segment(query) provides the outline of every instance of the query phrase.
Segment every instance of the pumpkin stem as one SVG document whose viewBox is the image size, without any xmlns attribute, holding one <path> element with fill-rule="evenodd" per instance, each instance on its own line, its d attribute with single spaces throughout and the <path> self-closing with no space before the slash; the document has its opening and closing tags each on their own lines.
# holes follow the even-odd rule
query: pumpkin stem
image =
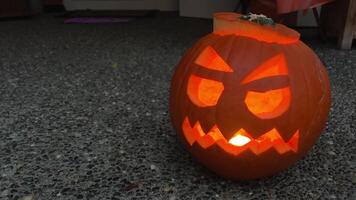
<svg viewBox="0 0 356 200">
<path fill-rule="evenodd" d="M 263 26 L 266 25 L 268 25 L 273 27 L 277 24 L 273 21 L 273 19 L 266 16 L 262 14 L 257 15 L 259 14 L 248 13 L 248 14 L 240 16 L 240 19 L 245 20 L 256 23 Z"/>
<path fill-rule="evenodd" d="M 249 14 L 247 15 L 242 15 L 235 13 L 225 12 L 220 13 L 214 13 L 214 29 L 213 33 L 221 36 L 225 35 L 229 35 L 233 34 L 239 36 L 246 37 L 261 41 L 270 43 L 285 44 L 290 44 L 295 43 L 299 41 L 300 34 L 297 32 L 283 25 L 274 22 L 273 20 L 262 15 Z"/>
</svg>

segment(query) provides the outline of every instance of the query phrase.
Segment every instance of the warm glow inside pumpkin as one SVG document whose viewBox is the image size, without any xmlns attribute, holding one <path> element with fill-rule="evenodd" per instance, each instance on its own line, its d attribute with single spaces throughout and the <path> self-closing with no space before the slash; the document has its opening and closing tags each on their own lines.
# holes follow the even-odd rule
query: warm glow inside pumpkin
<svg viewBox="0 0 356 200">
<path fill-rule="evenodd" d="M 217 173 L 225 177 L 235 179 L 251 179 L 271 175 L 286 168 L 304 155 L 316 141 L 326 121 L 330 104 L 330 90 L 327 75 L 321 63 L 315 54 L 300 41 L 298 33 L 278 23 L 275 27 L 263 26 L 242 20 L 237 13 L 217 13 L 214 19 L 214 32 L 199 41 L 185 56 L 178 67 L 172 82 L 170 109 L 174 126 L 189 151 L 202 163 Z"/>
<path fill-rule="evenodd" d="M 298 148 L 299 131 L 296 131 L 293 137 L 286 143 L 275 128 L 255 139 L 242 128 L 238 132 L 234 133 L 233 137 L 228 140 L 224 137 L 215 125 L 207 134 L 202 129 L 198 121 L 193 128 L 190 124 L 188 116 L 182 124 L 182 130 L 190 145 L 193 145 L 194 142 L 198 142 L 203 148 L 207 148 L 213 144 L 216 143 L 228 153 L 236 155 L 249 148 L 257 155 L 271 148 L 275 148 L 278 152 L 282 154 L 289 151 L 297 152 Z M 279 116 L 288 109 L 291 99 L 291 95 L 289 87 L 282 88 L 263 92 L 248 91 L 244 101 L 249 111 L 261 119 L 273 118 Z M 197 106 L 202 107 L 215 106 L 217 103 L 224 89 L 223 83 L 218 81 L 203 78 L 192 74 L 188 82 L 187 93 L 191 101 Z M 280 54 L 268 60 L 249 74 L 240 84 L 244 84 L 268 77 L 287 76 L 288 70 L 283 55 Z M 225 72 L 234 72 L 231 68 L 218 54 L 211 46 L 207 46 L 194 62 L 204 68 Z"/>
</svg>

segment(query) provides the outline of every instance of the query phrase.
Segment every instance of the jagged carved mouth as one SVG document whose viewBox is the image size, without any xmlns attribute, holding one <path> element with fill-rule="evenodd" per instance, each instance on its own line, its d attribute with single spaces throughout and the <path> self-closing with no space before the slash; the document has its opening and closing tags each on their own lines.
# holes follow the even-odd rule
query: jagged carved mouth
<svg viewBox="0 0 356 200">
<path fill-rule="evenodd" d="M 188 117 L 185 117 L 182 125 L 182 129 L 186 140 L 191 146 L 195 143 L 199 144 L 202 148 L 206 149 L 210 147 L 215 144 L 217 145 L 226 152 L 234 155 L 238 155 L 248 149 L 255 154 L 258 155 L 272 148 L 274 148 L 279 154 L 283 154 L 289 152 L 298 152 L 299 130 L 296 131 L 288 142 L 285 142 L 283 138 L 280 135 L 277 129 L 273 129 L 267 132 L 259 137 L 255 139 L 243 129 L 241 129 L 235 133 L 233 137 L 229 140 L 227 140 L 216 125 L 207 133 L 204 132 L 198 120 L 193 127 L 190 123 Z"/>
</svg>

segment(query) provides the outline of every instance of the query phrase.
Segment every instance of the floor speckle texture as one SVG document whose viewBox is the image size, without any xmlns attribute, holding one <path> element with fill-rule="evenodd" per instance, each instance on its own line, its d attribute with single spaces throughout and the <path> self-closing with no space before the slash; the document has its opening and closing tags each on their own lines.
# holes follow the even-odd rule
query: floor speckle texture
<svg viewBox="0 0 356 200">
<path fill-rule="evenodd" d="M 64 25 L 62 19 L 49 16 L 0 22 L 0 199 L 52 199 L 172 199 L 356 199 L 356 138 L 356 49 L 349 51 L 336 50 L 334 44 L 321 42 L 317 40 L 306 40 L 324 62 L 330 75 L 333 95 L 333 104 L 326 130 L 317 144 L 305 158 L 283 173 L 267 179 L 247 182 L 230 182 L 216 176 L 198 164 L 179 144 L 171 127 L 168 110 L 168 94 L 170 80 L 175 66 L 186 49 L 211 30 L 211 22 L 207 20 L 186 18 L 161 14 L 155 17 L 137 20 L 129 23 L 105 25 Z"/>
</svg>

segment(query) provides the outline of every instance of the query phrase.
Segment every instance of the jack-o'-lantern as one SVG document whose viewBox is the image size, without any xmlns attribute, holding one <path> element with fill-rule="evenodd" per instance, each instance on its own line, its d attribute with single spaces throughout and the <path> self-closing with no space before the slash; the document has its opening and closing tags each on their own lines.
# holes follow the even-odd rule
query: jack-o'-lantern
<svg viewBox="0 0 356 200">
<path fill-rule="evenodd" d="M 318 139 L 327 119 L 330 106 L 330 89 L 328 76 L 321 62 L 312 50 L 299 40 L 299 33 L 280 24 L 265 25 L 235 13 L 216 13 L 214 17 L 214 31 L 197 42 L 185 55 L 178 66 L 171 83 L 170 104 L 170 114 L 175 129 L 180 139 L 191 154 L 204 165 L 221 176 L 235 180 L 254 179 L 272 175 L 288 167 L 304 156 Z"/>
</svg>

